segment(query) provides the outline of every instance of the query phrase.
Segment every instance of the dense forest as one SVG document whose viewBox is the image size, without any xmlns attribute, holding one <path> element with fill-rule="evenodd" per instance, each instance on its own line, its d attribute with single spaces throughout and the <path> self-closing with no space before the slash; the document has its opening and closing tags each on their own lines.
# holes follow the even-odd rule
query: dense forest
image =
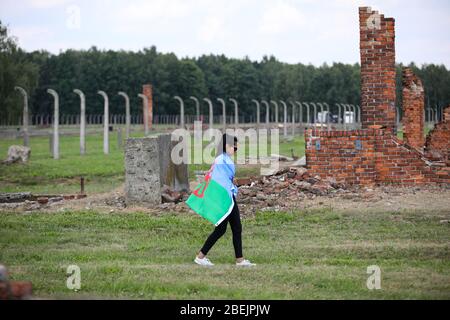
<svg viewBox="0 0 450 320">
<path fill-rule="evenodd" d="M 136 114 L 141 112 L 142 100 L 136 96 L 142 91 L 142 84 L 151 83 L 154 88 L 154 113 L 159 114 L 178 114 L 179 106 L 172 96 L 177 95 L 186 99 L 186 114 L 195 114 L 193 101 L 188 99 L 191 95 L 201 98 L 208 97 L 215 102 L 217 97 L 237 98 L 242 115 L 254 114 L 254 105 L 252 99 L 313 101 L 326 102 L 331 106 L 336 102 L 359 104 L 360 98 L 360 64 L 349 64 L 335 63 L 318 67 L 311 65 L 283 63 L 272 56 L 266 56 L 260 61 L 252 61 L 248 58 L 238 59 L 228 58 L 223 55 L 205 55 L 194 58 L 179 58 L 173 53 L 159 53 L 154 45 L 136 52 L 126 51 L 104 51 L 93 47 L 88 50 L 67 50 L 56 55 L 45 51 L 26 52 L 19 47 L 16 40 L 8 35 L 8 29 L 0 23 L 0 117 L 16 119 L 21 115 L 22 99 L 14 89 L 16 85 L 23 87 L 29 92 L 31 114 L 51 114 L 53 99 L 46 91 L 49 87 L 59 92 L 61 113 L 70 114 L 79 114 L 79 97 L 72 92 L 76 87 L 86 94 L 87 114 L 101 114 L 103 110 L 103 99 L 97 94 L 97 90 L 104 90 L 109 96 L 111 114 L 124 114 L 124 105 L 123 98 L 117 95 L 117 91 L 126 91 L 130 97 L 132 113 Z M 410 64 L 426 86 L 426 106 L 445 105 L 450 104 L 450 71 L 443 65 L 426 64 L 420 67 Z M 397 99 L 401 100 L 401 65 L 397 65 Z M 206 104 L 201 111 L 207 113 Z"/>
</svg>

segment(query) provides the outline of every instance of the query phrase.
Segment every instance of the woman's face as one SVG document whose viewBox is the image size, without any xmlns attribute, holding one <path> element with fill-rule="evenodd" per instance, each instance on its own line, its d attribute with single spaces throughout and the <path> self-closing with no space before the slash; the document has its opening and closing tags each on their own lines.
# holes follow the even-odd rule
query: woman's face
<svg viewBox="0 0 450 320">
<path fill-rule="evenodd" d="M 230 155 L 230 156 L 234 155 L 235 151 L 235 150 L 234 146 L 226 144 L 226 153 Z M 237 143 L 236 146 L 237 148 Z"/>
</svg>

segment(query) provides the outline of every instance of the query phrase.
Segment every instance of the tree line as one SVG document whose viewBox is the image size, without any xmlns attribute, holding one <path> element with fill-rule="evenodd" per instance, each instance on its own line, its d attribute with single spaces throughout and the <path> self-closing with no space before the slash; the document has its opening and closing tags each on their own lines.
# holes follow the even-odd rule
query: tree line
<svg viewBox="0 0 450 320">
<path fill-rule="evenodd" d="M 177 114 L 179 110 L 178 102 L 172 98 L 177 95 L 185 99 L 186 114 L 195 114 L 195 103 L 188 98 L 193 95 L 199 98 L 208 97 L 218 106 L 216 98 L 235 98 L 239 103 L 240 113 L 245 116 L 254 115 L 255 106 L 250 100 L 255 99 L 278 100 L 295 100 L 309 102 L 327 102 L 331 107 L 336 102 L 347 103 L 357 105 L 360 101 L 360 64 L 334 63 L 330 65 L 324 64 L 318 67 L 312 65 L 283 63 L 272 56 L 265 56 L 259 61 L 253 61 L 246 57 L 242 59 L 229 58 L 223 55 L 204 55 L 193 58 L 188 57 L 180 58 L 173 53 L 160 53 L 154 45 L 136 52 L 126 51 L 100 50 L 94 46 L 87 50 L 67 50 L 54 55 L 44 50 L 27 52 L 19 47 L 16 40 L 8 35 L 8 29 L 0 23 L 0 117 L 16 119 L 22 115 L 22 99 L 18 93 L 14 91 L 14 86 L 24 87 L 29 94 L 30 114 L 51 114 L 53 110 L 53 98 L 45 91 L 49 88 L 55 89 L 60 95 L 60 114 L 79 114 L 79 98 L 72 90 L 78 88 L 86 94 L 87 114 L 101 114 L 103 110 L 103 98 L 96 92 L 103 89 L 109 96 L 111 114 L 124 114 L 124 99 L 116 93 L 122 90 L 130 95 L 131 112 L 135 114 L 142 112 L 142 100 L 136 96 L 142 92 L 142 84 L 153 84 L 154 114 Z M 445 105 L 450 104 L 450 71 L 443 65 L 428 64 L 420 66 L 410 64 L 412 68 L 425 84 L 426 106 Z M 397 64 L 397 106 L 401 105 L 401 72 L 402 64 Z M 202 103 L 202 113 L 207 114 L 206 104 Z M 229 107 L 230 114 L 235 112 Z"/>
</svg>

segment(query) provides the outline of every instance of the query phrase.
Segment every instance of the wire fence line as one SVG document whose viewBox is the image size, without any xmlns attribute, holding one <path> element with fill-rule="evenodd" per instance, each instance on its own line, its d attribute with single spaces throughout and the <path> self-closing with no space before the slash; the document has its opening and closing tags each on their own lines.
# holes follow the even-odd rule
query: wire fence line
<svg viewBox="0 0 450 320">
<path fill-rule="evenodd" d="M 53 124 L 53 115 L 49 114 L 34 114 L 29 116 L 29 126 L 40 126 L 44 127 Z M 168 114 L 164 115 L 153 115 L 153 124 L 169 124 L 176 125 L 180 123 L 180 115 Z M 69 114 L 59 115 L 59 125 L 80 125 L 80 115 Z M 103 124 L 103 114 L 88 114 L 86 117 L 86 125 L 99 125 Z M 0 126 L 19 126 L 23 125 L 23 117 L 20 117 L 12 119 L 0 119 Z M 126 124 L 126 118 L 125 114 L 111 114 L 109 117 L 109 124 Z M 130 125 L 143 124 L 143 114 L 136 114 L 134 115 L 130 115 Z M 239 123 L 252 123 L 256 121 L 256 116 L 239 116 Z M 188 123 L 193 124 L 197 117 L 196 115 L 185 115 L 185 122 Z M 217 115 L 213 117 L 213 123 L 222 123 L 223 119 L 222 115 Z M 226 116 L 226 122 L 230 124 L 234 123 L 235 119 L 234 115 Z M 209 122 L 209 115 L 200 115 L 200 120 L 204 122 Z"/>
<path fill-rule="evenodd" d="M 53 125 L 53 114 L 33 114 L 29 116 L 29 126 L 46 127 Z M 155 114 L 152 121 L 154 124 L 175 125 L 180 125 L 180 114 Z M 437 108 L 427 108 L 424 113 L 424 119 L 427 124 L 433 124 L 442 120 L 442 112 Z M 61 114 L 59 117 L 59 125 L 80 125 L 80 114 Z M 0 127 L 11 127 L 23 125 L 23 116 L 15 118 L 0 118 Z M 103 124 L 103 120 L 104 114 L 86 114 L 86 125 L 99 125 Z M 109 114 L 109 125 L 122 124 L 126 124 L 126 114 Z M 237 118 L 239 123 L 257 123 L 257 115 L 241 115 Z M 136 125 L 143 124 L 143 114 L 130 114 L 130 125 Z M 197 115 L 184 115 L 185 124 L 193 124 L 197 119 Z M 294 122 L 299 123 L 307 123 L 307 118 L 305 114 L 300 120 L 300 114 L 296 112 Z M 213 123 L 223 124 L 223 115 L 217 114 L 213 116 Z M 209 123 L 209 114 L 201 114 L 198 119 L 204 123 Z M 226 123 L 231 124 L 235 123 L 235 115 L 226 115 Z M 315 116 L 311 116 L 310 123 L 315 123 L 320 122 L 317 112 Z M 402 114 L 401 110 L 397 110 L 397 124 L 401 124 Z M 269 116 L 269 122 L 276 122 L 275 114 L 272 112 Z M 342 114 L 340 123 L 346 121 L 349 123 L 358 122 L 358 119 L 354 120 L 344 120 Z M 288 123 L 292 123 L 292 115 L 290 112 L 286 115 Z M 265 116 L 264 112 L 261 113 L 261 123 L 264 122 Z M 283 118 L 279 117 L 280 121 Z"/>
</svg>

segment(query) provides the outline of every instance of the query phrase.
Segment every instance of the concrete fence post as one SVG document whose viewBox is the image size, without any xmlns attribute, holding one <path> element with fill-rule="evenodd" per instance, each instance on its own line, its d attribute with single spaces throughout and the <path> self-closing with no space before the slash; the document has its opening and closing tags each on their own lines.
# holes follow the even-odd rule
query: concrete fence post
<svg viewBox="0 0 450 320">
<path fill-rule="evenodd" d="M 223 132 L 225 132 L 226 128 L 226 105 L 225 101 L 221 98 L 217 98 L 217 102 L 218 100 L 222 105 L 222 118 Z"/>
<path fill-rule="evenodd" d="M 232 98 L 230 98 L 229 101 L 231 101 L 234 105 L 234 111 L 235 115 L 234 119 L 235 125 L 235 129 L 237 129 L 239 124 L 239 117 L 238 108 L 238 104 L 237 100 L 236 100 Z"/>
<path fill-rule="evenodd" d="M 28 99 L 28 95 L 26 91 L 21 87 L 17 86 L 16 85 L 15 90 L 19 91 L 23 97 L 23 142 L 24 146 L 29 146 L 29 133 L 28 129 L 29 121 L 29 116 Z"/>
<path fill-rule="evenodd" d="M 130 115 L 130 103 L 128 95 L 125 92 L 121 91 L 117 93 L 126 99 L 125 100 L 125 109 L 126 113 L 125 117 L 126 131 L 125 137 L 126 135 L 126 139 L 128 139 L 130 134 L 130 126 L 131 122 Z"/>
<path fill-rule="evenodd" d="M 291 121 L 292 119 L 291 129 L 291 133 L 294 138 L 295 134 L 295 103 L 291 101 L 289 103 L 291 104 L 292 108 L 292 117 Z"/>
<path fill-rule="evenodd" d="M 85 102 L 85 97 L 84 93 L 80 90 L 79 89 L 75 89 L 72 91 L 80 97 L 80 154 L 83 155 L 86 153 L 86 145 L 85 141 L 86 129 L 86 118 L 85 109 L 86 109 Z"/>
<path fill-rule="evenodd" d="M 305 102 L 303 102 L 303 105 L 306 106 L 307 110 L 307 123 L 306 121 L 308 128 L 311 122 L 310 119 L 310 108 L 309 103 Z"/>
<path fill-rule="evenodd" d="M 275 106 L 275 119 L 276 127 L 278 128 L 279 123 L 279 119 L 278 116 L 279 110 L 278 103 L 275 101 L 272 100 L 269 102 Z"/>
<path fill-rule="evenodd" d="M 213 127 L 213 106 L 211 100 L 208 98 L 204 98 L 203 100 L 208 103 L 209 109 L 209 128 L 212 129 Z"/>
<path fill-rule="evenodd" d="M 178 101 L 180 104 L 180 127 L 183 128 L 185 127 L 184 107 L 184 102 L 182 98 L 178 96 L 174 96 L 174 99 Z"/>
<path fill-rule="evenodd" d="M 190 96 L 190 100 L 191 99 L 195 102 L 196 106 L 196 117 L 197 115 L 196 120 L 199 121 L 200 121 L 200 104 L 199 100 L 195 97 L 194 96 Z"/>
<path fill-rule="evenodd" d="M 144 131 L 144 135 L 148 135 L 149 131 L 148 118 L 148 105 L 149 103 L 147 95 L 142 94 L 138 94 L 138 98 L 139 97 L 143 100 L 144 106 L 143 117 Z"/>
<path fill-rule="evenodd" d="M 104 154 L 109 154 L 109 102 L 107 94 L 103 91 L 99 90 L 101 91 L 96 92 L 104 98 L 104 107 L 103 128 L 103 148 Z"/>
<path fill-rule="evenodd" d="M 52 147 L 53 154 L 53 158 L 55 159 L 59 159 L 59 96 L 57 92 L 55 90 L 51 89 L 47 89 L 48 93 L 53 96 L 54 100 L 54 105 L 53 126 L 53 149 Z"/>
<path fill-rule="evenodd" d="M 267 129 L 268 128 L 270 123 L 270 107 L 268 102 L 264 100 L 262 100 L 261 103 L 262 105 L 263 103 L 266 107 L 266 122 L 265 120 L 266 124 Z"/>
<path fill-rule="evenodd" d="M 252 101 L 253 102 L 256 104 L 256 118 L 257 126 L 257 130 L 259 130 L 260 126 L 260 105 L 259 101 L 255 100 L 254 98 Z"/>
<path fill-rule="evenodd" d="M 280 100 L 280 102 L 283 106 L 283 134 L 286 139 L 287 136 L 287 106 L 285 102 Z"/>
</svg>

